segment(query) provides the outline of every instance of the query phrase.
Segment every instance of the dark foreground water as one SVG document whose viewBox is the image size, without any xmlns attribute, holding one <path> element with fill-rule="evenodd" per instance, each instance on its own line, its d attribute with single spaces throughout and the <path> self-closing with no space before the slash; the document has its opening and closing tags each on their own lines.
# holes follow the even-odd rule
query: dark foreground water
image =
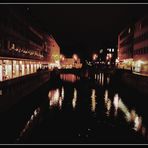
<svg viewBox="0 0 148 148">
<path fill-rule="evenodd" d="M 0 143 L 13 143 L 54 144 L 80 144 L 78 143 L 85 144 L 89 143 L 92 144 L 118 144 L 116 143 L 124 144 L 133 143 L 131 144 L 142 143 L 148 143 L 148 135 L 147 100 L 148 98 L 122 84 L 119 80 L 113 79 L 108 75 L 100 74 L 96 74 L 95 79 L 87 78 L 83 79 L 71 74 L 61 74 L 60 80 L 50 81 L 40 88 L 37 91 L 26 97 L 18 104 L 6 113 L 1 114 L 0 127 Z"/>
</svg>

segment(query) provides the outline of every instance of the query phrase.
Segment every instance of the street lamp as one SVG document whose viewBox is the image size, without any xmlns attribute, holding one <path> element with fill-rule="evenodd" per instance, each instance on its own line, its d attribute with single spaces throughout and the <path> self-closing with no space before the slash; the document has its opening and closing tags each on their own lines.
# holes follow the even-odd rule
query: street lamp
<svg viewBox="0 0 148 148">
<path fill-rule="evenodd" d="M 93 60 L 95 61 L 98 57 L 98 55 L 97 54 L 93 54 Z"/>
<path fill-rule="evenodd" d="M 73 58 L 75 62 L 76 61 L 78 60 L 78 56 L 75 54 L 73 54 Z"/>
<path fill-rule="evenodd" d="M 64 55 L 60 55 L 60 60 L 63 61 L 65 60 L 65 56 Z"/>
</svg>

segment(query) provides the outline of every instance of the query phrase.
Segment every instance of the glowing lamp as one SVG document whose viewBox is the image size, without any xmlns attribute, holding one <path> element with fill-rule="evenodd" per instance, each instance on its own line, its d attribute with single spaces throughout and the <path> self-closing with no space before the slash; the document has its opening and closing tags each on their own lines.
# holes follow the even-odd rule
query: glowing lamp
<svg viewBox="0 0 148 148">
<path fill-rule="evenodd" d="M 93 54 L 93 60 L 95 60 L 99 57 L 98 56 L 97 54 Z"/>
<path fill-rule="evenodd" d="M 78 60 L 78 56 L 75 54 L 74 53 L 73 58 L 76 62 Z"/>
</svg>

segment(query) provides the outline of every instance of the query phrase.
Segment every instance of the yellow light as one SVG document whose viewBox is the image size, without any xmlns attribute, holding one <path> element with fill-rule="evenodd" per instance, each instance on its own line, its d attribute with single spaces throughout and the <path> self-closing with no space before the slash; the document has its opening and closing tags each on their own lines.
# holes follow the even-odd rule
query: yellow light
<svg viewBox="0 0 148 148">
<path fill-rule="evenodd" d="M 96 94 L 95 96 L 96 92 L 95 89 L 92 89 L 92 97 L 91 95 L 92 100 L 92 104 L 91 108 L 92 112 L 95 112 L 96 108 Z"/>
<path fill-rule="evenodd" d="M 61 54 L 60 56 L 60 60 L 63 61 L 65 60 L 65 56 Z"/>
</svg>

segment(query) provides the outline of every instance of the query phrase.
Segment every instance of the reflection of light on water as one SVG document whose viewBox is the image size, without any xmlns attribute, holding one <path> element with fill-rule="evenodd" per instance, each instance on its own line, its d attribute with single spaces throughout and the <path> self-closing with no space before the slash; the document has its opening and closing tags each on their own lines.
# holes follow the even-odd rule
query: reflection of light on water
<svg viewBox="0 0 148 148">
<path fill-rule="evenodd" d="M 59 106 L 61 110 L 62 104 L 62 99 L 59 100 Z"/>
<path fill-rule="evenodd" d="M 112 100 L 108 99 L 107 104 L 107 112 L 106 113 L 108 117 L 110 115 L 111 105 L 111 101 Z"/>
<path fill-rule="evenodd" d="M 130 114 L 128 109 L 122 101 L 123 100 L 119 99 L 119 107 L 122 112 L 123 110 L 123 112 L 125 115 L 126 120 L 129 121 L 130 121 Z"/>
<path fill-rule="evenodd" d="M 128 122 L 133 122 L 134 123 L 134 127 L 132 128 L 136 131 L 139 131 L 141 129 L 142 123 L 142 118 L 137 115 L 135 111 L 136 110 L 132 110 L 130 113 L 129 111 L 126 106 L 125 106 L 121 100 L 120 98 L 119 103 L 119 108 L 125 113 L 125 117 Z"/>
<path fill-rule="evenodd" d="M 99 75 L 97 75 L 97 80 L 99 80 Z"/>
<path fill-rule="evenodd" d="M 108 97 L 108 90 L 105 90 L 105 96 L 104 100 L 105 98 L 105 103 L 107 103 Z"/>
<path fill-rule="evenodd" d="M 58 104 L 59 102 L 60 92 L 59 94 L 59 89 L 55 89 L 57 90 L 52 90 L 50 91 L 48 97 L 49 95 L 50 101 L 50 106 L 53 106 Z"/>
<path fill-rule="evenodd" d="M 122 101 L 123 100 L 119 99 L 119 107 L 123 112 L 125 115 L 125 117 L 128 123 L 129 122 L 134 123 L 134 125 L 133 129 L 138 132 L 142 134 L 144 136 L 146 136 L 146 129 L 142 124 L 142 117 L 137 115 L 135 110 L 131 110 L 131 113 Z"/>
<path fill-rule="evenodd" d="M 131 114 L 130 112 L 131 117 L 130 118 L 131 122 L 135 122 L 134 121 L 136 117 L 136 113 L 135 110 L 131 110 Z"/>
<path fill-rule="evenodd" d="M 91 99 L 92 97 L 91 102 L 92 100 L 91 107 L 91 111 L 94 112 L 95 112 L 96 108 L 96 93 L 95 89 L 92 89 L 92 92 Z"/>
<path fill-rule="evenodd" d="M 101 73 L 99 75 L 99 84 L 103 86 L 104 84 L 104 75 L 105 74 Z"/>
<path fill-rule="evenodd" d="M 119 103 L 119 98 L 118 94 L 115 94 L 113 102 L 115 109 L 115 115 L 116 117 L 118 112 L 116 111 L 118 111 Z"/>
<path fill-rule="evenodd" d="M 144 127 L 142 127 L 142 135 L 145 136 L 146 136 L 146 128 Z"/>
<path fill-rule="evenodd" d="M 95 81 L 97 79 L 97 75 L 95 73 Z"/>
<path fill-rule="evenodd" d="M 139 131 L 141 129 L 142 125 L 142 118 L 137 116 L 136 117 L 134 123 L 135 123 L 134 128 L 134 130 Z"/>
<path fill-rule="evenodd" d="M 64 98 L 64 89 L 62 86 L 61 93 L 60 95 L 60 89 L 53 90 L 49 91 L 48 98 L 49 96 L 49 105 L 52 106 L 59 106 L 61 110 L 62 104 L 62 102 Z"/>
<path fill-rule="evenodd" d="M 62 74 L 61 73 L 60 78 L 65 81 L 74 82 L 78 79 L 78 80 L 81 79 L 77 76 L 73 74 Z"/>
<path fill-rule="evenodd" d="M 99 75 L 99 83 L 101 86 L 101 72 Z"/>
<path fill-rule="evenodd" d="M 104 74 L 102 72 L 102 87 L 104 84 Z"/>
<path fill-rule="evenodd" d="M 108 90 L 105 90 L 104 101 L 105 99 L 105 106 L 107 110 L 106 113 L 107 117 L 108 116 L 110 115 L 111 105 L 112 107 L 111 102 L 111 101 L 108 97 Z"/>
<path fill-rule="evenodd" d="M 17 138 L 17 141 L 19 141 L 22 136 L 30 129 L 34 122 L 37 118 L 40 112 L 40 108 L 36 108 L 38 109 L 34 110 L 34 112 L 31 116 L 29 120 L 27 122 L 24 128 L 20 133 L 19 138 Z"/>
<path fill-rule="evenodd" d="M 74 96 L 72 101 L 72 105 L 75 110 L 77 98 L 77 91 L 75 87 L 74 89 Z"/>
<path fill-rule="evenodd" d="M 108 78 L 107 76 L 107 84 L 109 84 L 110 80 L 109 76 Z"/>
<path fill-rule="evenodd" d="M 63 101 L 64 97 L 64 87 L 62 87 L 61 96 Z"/>
</svg>

